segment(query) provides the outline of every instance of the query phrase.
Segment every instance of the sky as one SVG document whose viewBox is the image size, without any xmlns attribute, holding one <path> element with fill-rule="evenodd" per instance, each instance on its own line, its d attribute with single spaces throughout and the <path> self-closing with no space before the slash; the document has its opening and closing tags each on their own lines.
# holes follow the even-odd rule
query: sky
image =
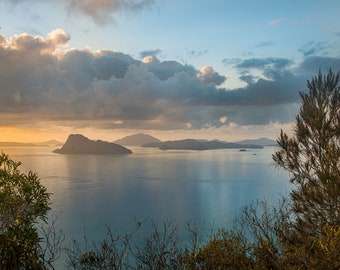
<svg viewBox="0 0 340 270">
<path fill-rule="evenodd" d="M 282 129 L 289 134 L 300 104 L 299 91 L 306 91 L 306 83 L 321 70 L 324 74 L 331 68 L 336 72 L 340 71 L 340 1 L 292 0 L 283 1 L 251 0 L 34 0 L 0 0 L 0 141 L 12 141 L 33 142 L 55 139 L 64 141 L 70 133 L 80 133 L 92 139 L 102 139 L 110 141 L 139 132 L 143 132 L 157 137 L 162 140 L 188 138 L 218 139 L 229 141 L 261 137 L 276 139 Z"/>
</svg>

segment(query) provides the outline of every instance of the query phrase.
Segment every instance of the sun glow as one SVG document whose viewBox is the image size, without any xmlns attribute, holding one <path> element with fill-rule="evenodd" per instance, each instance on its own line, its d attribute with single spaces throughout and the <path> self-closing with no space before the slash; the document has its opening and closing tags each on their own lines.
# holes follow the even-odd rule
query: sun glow
<svg viewBox="0 0 340 270">
<path fill-rule="evenodd" d="M 47 141 L 54 139 L 59 141 L 63 141 L 67 138 L 67 134 L 68 130 L 64 128 L 59 129 L 54 127 L 46 128 L 39 128 L 17 127 L 0 127 L 0 142 L 11 142 L 34 143 L 39 143 Z"/>
</svg>

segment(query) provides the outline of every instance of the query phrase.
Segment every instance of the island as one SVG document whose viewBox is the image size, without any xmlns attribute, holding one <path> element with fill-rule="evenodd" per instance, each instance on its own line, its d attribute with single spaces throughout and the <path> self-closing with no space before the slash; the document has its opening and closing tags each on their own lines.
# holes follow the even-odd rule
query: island
<svg viewBox="0 0 340 270">
<path fill-rule="evenodd" d="M 59 149 L 54 150 L 53 153 L 64 154 L 108 154 L 106 155 L 113 154 L 118 154 L 122 155 L 127 154 L 131 154 L 132 151 L 120 145 L 100 140 L 91 140 L 84 136 L 80 134 L 70 134 L 68 138 L 64 145 Z"/>
<path fill-rule="evenodd" d="M 158 142 L 148 143 L 141 146 L 143 147 L 154 148 L 158 148 L 162 150 L 203 150 L 224 149 L 261 149 L 264 147 L 260 145 L 232 143 L 214 140 L 212 141 L 203 140 L 189 139 L 185 139 L 183 140 L 168 141 L 162 142 Z"/>
<path fill-rule="evenodd" d="M 243 144 L 252 144 L 266 146 L 278 146 L 277 142 L 274 140 L 266 138 L 260 138 L 258 139 L 250 139 L 239 141 L 236 143 Z"/>
<path fill-rule="evenodd" d="M 115 141 L 114 142 L 114 143 L 122 145 L 133 146 L 140 146 L 149 143 L 157 142 L 161 142 L 160 140 L 150 135 L 141 133 L 137 133 L 137 134 L 130 135 Z"/>
</svg>

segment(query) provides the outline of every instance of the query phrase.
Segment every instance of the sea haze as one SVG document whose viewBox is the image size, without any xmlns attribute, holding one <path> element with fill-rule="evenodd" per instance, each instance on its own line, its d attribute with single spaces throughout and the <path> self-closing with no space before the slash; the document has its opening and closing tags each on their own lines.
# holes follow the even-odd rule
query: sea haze
<svg viewBox="0 0 340 270">
<path fill-rule="evenodd" d="M 76 238 L 81 239 L 85 230 L 89 239 L 99 239 L 105 236 L 105 225 L 111 226 L 114 230 L 121 231 L 132 229 L 136 220 L 141 221 L 148 219 L 160 223 L 166 220 L 174 221 L 180 225 L 190 222 L 202 223 L 213 226 L 227 226 L 231 224 L 232 220 L 246 203 L 265 197 L 274 203 L 281 194 L 286 194 L 290 187 L 287 174 L 274 168 L 271 158 L 274 148 L 254 149 L 241 152 L 237 149 L 230 149 L 199 151 L 177 150 L 164 151 L 156 149 L 140 148 L 132 148 L 133 154 L 121 156 L 103 155 L 61 155 L 53 153 L 51 147 L 9 147 L 1 149 L 12 158 L 23 163 L 21 169 L 25 172 L 31 170 L 38 173 L 42 183 L 52 195 L 52 211 L 59 214 L 58 221 L 68 239 Z"/>
</svg>

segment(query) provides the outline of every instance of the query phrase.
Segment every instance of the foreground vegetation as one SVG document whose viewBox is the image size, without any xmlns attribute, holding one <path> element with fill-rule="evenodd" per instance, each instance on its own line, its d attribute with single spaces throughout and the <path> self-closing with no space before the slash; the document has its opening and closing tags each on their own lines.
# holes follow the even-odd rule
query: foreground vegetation
<svg viewBox="0 0 340 270">
<path fill-rule="evenodd" d="M 274 163 L 290 173 L 293 187 L 289 197 L 283 198 L 273 207 L 264 201 L 255 202 L 245 207 L 231 228 L 221 228 L 214 231 L 208 240 L 203 241 L 201 227 L 188 225 L 187 232 L 191 237 L 185 241 L 180 239 L 180 229 L 173 222 L 165 222 L 161 228 L 152 223 L 152 231 L 147 237 L 139 238 L 138 232 L 144 223 L 137 222 L 134 230 L 126 234 L 115 234 L 107 227 L 107 236 L 103 241 L 95 242 L 86 241 L 81 244 L 76 240 L 67 247 L 62 246 L 62 235 L 47 217 L 50 202 L 48 194 L 35 173 L 22 174 L 19 170 L 20 163 L 16 163 L 3 153 L 0 158 L 0 269 L 54 269 L 54 264 L 62 252 L 67 258 L 68 267 L 72 269 L 262 269 L 340 269 L 340 100 L 339 73 L 335 74 L 330 70 L 325 77 L 320 73 L 307 83 L 308 92 L 301 92 L 301 105 L 292 136 L 281 132 L 278 139 L 279 149 L 273 156 Z M 41 229 L 37 224 L 45 224 Z"/>
</svg>

